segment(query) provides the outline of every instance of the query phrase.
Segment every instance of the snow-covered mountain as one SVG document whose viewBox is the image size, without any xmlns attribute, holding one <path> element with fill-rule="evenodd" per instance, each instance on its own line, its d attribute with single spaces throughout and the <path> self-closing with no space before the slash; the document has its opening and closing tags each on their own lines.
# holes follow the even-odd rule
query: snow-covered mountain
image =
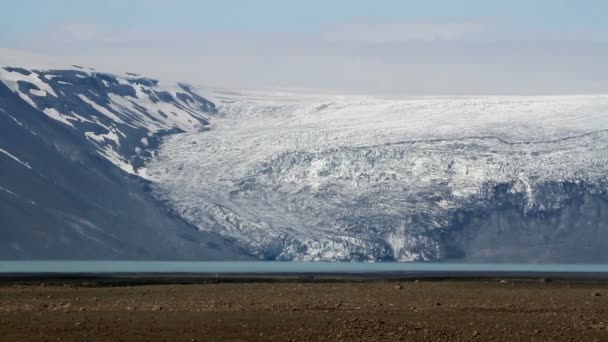
<svg viewBox="0 0 608 342">
<path fill-rule="evenodd" d="M 158 81 L 134 75 L 116 76 L 79 68 L 60 70 L 28 69 L 4 66 L 0 71 L 0 259 L 26 258 L 81 259 L 231 259 L 247 257 L 247 253 L 217 234 L 201 232 L 169 211 L 151 195 L 143 166 L 152 156 L 162 137 L 173 133 L 202 131 L 209 128 L 208 117 L 216 114 L 213 104 L 200 96 L 190 87 L 182 84 L 162 88 Z"/>
<path fill-rule="evenodd" d="M 471 260 L 560 261 L 606 260 L 603 251 L 608 233 L 608 96 L 507 97 L 388 99 L 271 93 L 216 92 L 213 96 L 222 115 L 213 119 L 214 128 L 208 132 L 176 135 L 167 139 L 148 168 L 158 194 L 183 217 L 200 228 L 237 239 L 255 254 L 264 259 L 333 261 L 360 260 L 433 260 L 456 258 Z"/>
<path fill-rule="evenodd" d="M 127 172 L 145 177 L 145 173 L 141 168 L 146 160 L 151 157 L 150 151 L 159 144 L 161 137 L 167 134 L 181 132 L 198 132 L 209 126 L 208 116 L 217 112 L 213 103 L 203 98 L 193 91 L 192 87 L 182 83 L 163 87 L 159 85 L 159 81 L 134 74 L 126 74 L 122 77 L 76 66 L 74 70 L 30 70 L 14 67 L 0 68 L 0 80 L 23 100 L 49 117 L 79 132 L 83 132 L 89 142 L 95 145 L 99 154 Z"/>
<path fill-rule="evenodd" d="M 76 66 L 61 70 L 9 67 L 0 70 L 0 258 L 96 258 L 229 259 L 255 257 L 266 260 L 365 261 L 388 260 L 404 261 L 457 259 L 479 261 L 608 262 L 605 250 L 608 233 L 608 96 L 482 97 L 388 99 L 303 93 L 216 90 L 203 97 L 197 88 L 183 84 L 168 85 L 136 74 L 114 75 Z"/>
</svg>

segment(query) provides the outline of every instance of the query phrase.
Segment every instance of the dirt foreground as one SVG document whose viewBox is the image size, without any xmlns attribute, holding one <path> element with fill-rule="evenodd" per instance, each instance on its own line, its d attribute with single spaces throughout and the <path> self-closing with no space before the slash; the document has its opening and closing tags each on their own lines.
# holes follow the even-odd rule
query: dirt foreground
<svg viewBox="0 0 608 342">
<path fill-rule="evenodd" d="M 263 283 L 113 287 L 43 286 L 6 286 L 0 288 L 0 340 L 5 341 L 237 341 L 533 341 L 608 341 L 608 283 L 479 281 L 437 282 L 410 282 L 328 283 Z"/>
</svg>

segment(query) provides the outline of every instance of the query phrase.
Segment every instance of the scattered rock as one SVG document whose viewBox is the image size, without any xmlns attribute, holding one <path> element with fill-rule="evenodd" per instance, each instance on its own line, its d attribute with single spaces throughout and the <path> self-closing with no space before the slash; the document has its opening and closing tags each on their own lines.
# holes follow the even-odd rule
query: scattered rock
<svg viewBox="0 0 608 342">
<path fill-rule="evenodd" d="M 463 341 L 522 340 L 591 340 L 608 332 L 608 323 L 603 305 L 604 291 L 603 287 L 576 284 L 550 291 L 538 283 L 538 277 L 532 280 L 537 285 L 524 281 L 517 283 L 522 290 L 512 291 L 510 286 L 496 286 L 502 279 L 498 278 L 488 283 L 473 283 L 466 287 L 454 289 L 452 283 L 426 282 L 419 287 L 410 283 L 332 284 L 320 284 L 318 292 L 313 285 L 306 285 L 306 291 L 291 291 L 295 286 L 291 284 L 267 284 L 263 286 L 221 285 L 201 285 L 171 288 L 164 286 L 100 289 L 94 292 L 100 299 L 98 303 L 91 303 L 92 290 L 84 289 L 82 296 L 65 295 L 66 291 L 50 285 L 44 289 L 24 289 L 22 296 L 16 296 L 9 290 L 0 293 L 0 331 L 23 335 L 27 322 L 18 320 L 25 315 L 42 321 L 30 333 L 37 334 L 41 331 L 54 339 L 59 335 L 65 340 L 76 334 L 81 342 L 91 337 L 85 334 L 100 334 L 108 338 L 137 328 L 138 317 L 145 317 L 153 329 L 148 333 L 157 339 L 171 340 L 171 335 L 155 328 L 167 327 L 186 341 L 196 338 L 200 341 L 209 327 L 215 327 L 222 337 L 230 336 L 237 340 L 265 340 L 302 341 L 315 340 L 348 341 L 449 340 L 459 336 Z M 278 310 L 283 314 L 270 316 L 271 322 L 258 322 L 256 314 L 261 310 Z M 529 313 L 544 309 L 542 298 L 549 303 L 548 315 L 543 320 L 536 320 Z M 46 314 L 45 305 L 52 310 L 67 308 L 71 301 L 69 316 Z M 159 323 L 167 313 L 174 313 L 177 318 Z M 55 293 L 54 300 L 45 300 L 46 293 Z M 319 317 L 336 323 L 321 325 Z M 462 302 L 458 296 L 462 291 L 469 291 Z M 23 316 L 1 313 L 24 311 Z M 77 314 L 83 307 L 87 307 L 87 315 Z M 177 295 L 179 289 L 183 289 L 185 298 Z M 277 293 L 283 293 L 286 298 L 276 299 Z M 234 315 L 212 315 L 233 311 Z M 98 316 L 107 324 L 96 324 Z M 201 315 L 187 314 L 194 311 L 206 313 Z M 400 286 L 407 290 L 396 293 Z M 49 318 L 62 324 L 49 323 Z M 498 293 L 500 301 L 492 301 Z M 468 312 L 459 316 L 454 312 Z M 403 312 L 403 319 L 396 318 Z M 587 307 L 586 302 L 595 305 Z"/>
<path fill-rule="evenodd" d="M 606 325 L 602 322 L 598 322 L 600 323 L 595 323 L 591 324 L 591 328 L 599 330 L 603 330 L 606 329 Z"/>
<path fill-rule="evenodd" d="M 403 286 L 400 284 L 396 284 L 395 286 L 394 284 L 394 289 L 399 290 L 403 289 Z"/>
</svg>

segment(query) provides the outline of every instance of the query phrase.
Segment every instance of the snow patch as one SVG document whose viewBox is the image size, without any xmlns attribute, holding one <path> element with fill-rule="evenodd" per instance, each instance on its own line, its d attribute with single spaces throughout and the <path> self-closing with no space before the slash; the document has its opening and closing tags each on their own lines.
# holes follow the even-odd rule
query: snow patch
<svg viewBox="0 0 608 342">
<path fill-rule="evenodd" d="M 44 113 L 51 118 L 69 126 L 75 128 L 72 122 L 69 119 L 71 118 L 68 116 L 60 113 L 54 108 L 46 108 L 43 110 L 43 114 Z"/>
<path fill-rule="evenodd" d="M 105 116 L 118 123 L 124 123 L 124 121 L 113 113 L 108 110 L 105 108 L 97 104 L 84 95 L 78 93 L 78 97 L 83 101 L 93 107 L 96 111 Z"/>
<path fill-rule="evenodd" d="M 99 143 L 106 143 L 107 141 L 111 141 L 115 143 L 117 147 L 120 146 L 120 139 L 117 133 L 116 132 L 115 128 L 110 128 L 108 133 L 106 134 L 96 134 L 93 132 L 85 132 L 85 136 L 89 139 L 95 141 Z"/>
<path fill-rule="evenodd" d="M 47 92 L 40 90 L 34 89 L 30 89 L 30 94 L 41 97 L 45 97 L 47 94 Z"/>
<path fill-rule="evenodd" d="M 7 156 L 20 164 L 25 167 L 29 169 L 32 169 L 29 163 L 25 162 L 21 160 L 17 157 L 5 150 L 1 148 L 0 149 L 0 153 L 1 153 Z"/>
<path fill-rule="evenodd" d="M 17 196 L 14 192 L 10 191 L 10 190 L 0 186 L 0 191 L 3 191 L 10 194 L 14 196 Z"/>
</svg>

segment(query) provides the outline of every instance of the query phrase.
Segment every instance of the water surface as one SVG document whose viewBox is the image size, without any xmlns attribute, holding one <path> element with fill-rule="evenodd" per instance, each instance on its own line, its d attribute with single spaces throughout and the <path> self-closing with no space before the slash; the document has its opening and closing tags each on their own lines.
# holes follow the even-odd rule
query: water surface
<svg viewBox="0 0 608 342">
<path fill-rule="evenodd" d="M 608 264 L 504 264 L 436 263 L 372 263 L 292 262 L 184 262 L 154 261 L 0 261 L 0 273 L 173 273 L 181 273 L 254 274 L 296 274 L 300 273 L 331 274 L 345 273 L 350 274 L 397 273 L 435 273 L 439 274 L 468 273 L 584 273 L 608 273 Z"/>
</svg>

